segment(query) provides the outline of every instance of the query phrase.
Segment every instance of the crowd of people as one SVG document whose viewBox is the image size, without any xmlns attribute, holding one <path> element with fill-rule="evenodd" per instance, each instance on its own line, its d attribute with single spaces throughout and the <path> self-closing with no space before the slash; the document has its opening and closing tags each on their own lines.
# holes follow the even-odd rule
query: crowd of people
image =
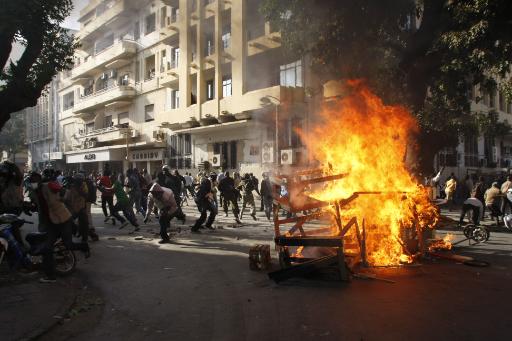
<svg viewBox="0 0 512 341">
<path fill-rule="evenodd" d="M 152 177 L 146 170 L 129 169 L 124 173 L 116 173 L 107 168 L 100 173 L 94 172 L 87 174 L 83 171 L 64 173 L 58 170 L 46 169 L 41 172 L 33 171 L 23 175 L 13 163 L 5 162 L 0 165 L 0 214 L 9 213 L 19 215 L 23 212 L 37 212 L 39 231 L 48 233 L 46 245 L 42 253 L 45 276 L 41 282 L 55 282 L 55 266 L 53 256 L 53 244 L 58 238 L 62 239 L 68 249 L 83 251 L 86 257 L 90 256 L 89 241 L 100 240 L 94 228 L 91 212 L 92 205 L 101 205 L 105 223 L 117 225 L 122 229 L 130 224 L 136 232 L 141 228 L 137 215 L 140 215 L 144 224 L 148 223 L 153 215 L 157 219 L 160 226 L 160 244 L 170 243 L 168 231 L 171 220 L 175 218 L 185 224 L 187 219 L 182 209 L 182 202 L 193 198 L 200 215 L 191 227 L 191 233 L 201 233 L 201 228 L 212 229 L 220 207 L 227 218 L 231 212 L 235 222 L 240 225 L 246 208 L 252 220 L 257 220 L 254 191 L 261 197 L 260 210 L 265 212 L 266 219 L 270 220 L 272 212 L 272 186 L 268 174 L 264 172 L 262 181 L 250 173 L 242 175 L 235 172 L 232 176 L 229 171 L 220 173 L 201 171 L 194 177 L 189 173 L 182 175 L 176 170 L 172 170 L 166 165 Z M 74 242 L 73 235 L 81 241 Z"/>
<path fill-rule="evenodd" d="M 457 207 L 461 207 L 461 212 L 458 224 L 462 225 L 466 216 L 469 215 L 472 222 L 477 225 L 486 217 L 486 212 L 488 212 L 490 218 L 495 220 L 497 226 L 504 224 L 508 227 L 509 223 L 506 217 L 512 213 L 512 175 L 491 177 L 472 175 L 466 175 L 463 179 L 458 179 L 453 172 L 447 178 L 444 184 L 440 184 L 439 180 L 442 170 L 436 176 L 431 179 L 429 184 L 435 188 L 440 188 L 439 197 L 445 200 L 448 210 L 452 211 Z"/>
</svg>

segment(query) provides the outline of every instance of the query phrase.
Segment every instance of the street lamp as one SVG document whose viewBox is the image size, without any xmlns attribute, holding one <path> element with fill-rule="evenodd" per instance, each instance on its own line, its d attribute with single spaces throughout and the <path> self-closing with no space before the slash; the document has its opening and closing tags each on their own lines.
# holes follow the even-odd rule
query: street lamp
<svg viewBox="0 0 512 341">
<path fill-rule="evenodd" d="M 279 163 L 279 114 L 279 110 L 278 110 L 280 103 L 281 105 L 281 100 L 274 96 L 268 95 L 263 98 L 262 97 L 262 102 L 271 103 L 275 105 L 275 156 L 276 164 L 278 167 Z M 273 103 L 270 99 L 274 99 L 278 103 Z"/>
</svg>

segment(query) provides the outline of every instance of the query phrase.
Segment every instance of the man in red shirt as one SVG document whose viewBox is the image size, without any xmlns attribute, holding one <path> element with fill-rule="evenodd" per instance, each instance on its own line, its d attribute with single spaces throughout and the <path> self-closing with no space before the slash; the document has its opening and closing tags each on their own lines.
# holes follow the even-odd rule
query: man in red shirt
<svg viewBox="0 0 512 341">
<path fill-rule="evenodd" d="M 102 208 L 105 218 L 104 222 L 106 222 L 110 219 L 112 219 L 112 224 L 115 225 L 116 220 L 112 214 L 113 210 L 113 196 L 114 194 L 112 188 L 112 183 L 110 179 L 111 172 L 107 169 L 105 169 L 102 175 L 97 182 L 97 186 L 101 193 L 101 204 Z M 109 210 L 110 214 L 108 214 L 107 209 L 107 204 Z"/>
</svg>

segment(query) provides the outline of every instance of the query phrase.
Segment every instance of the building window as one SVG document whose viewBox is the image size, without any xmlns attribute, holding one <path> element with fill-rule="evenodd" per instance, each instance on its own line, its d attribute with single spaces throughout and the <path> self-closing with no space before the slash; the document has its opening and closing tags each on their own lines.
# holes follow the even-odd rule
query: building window
<svg viewBox="0 0 512 341">
<path fill-rule="evenodd" d="M 112 33 L 107 36 L 102 38 L 95 42 L 95 54 L 97 54 L 101 52 L 114 44 L 114 34 Z"/>
<path fill-rule="evenodd" d="M 170 19 L 171 23 L 174 23 L 178 21 L 179 17 L 179 8 L 177 8 L 173 7 L 171 10 L 171 15 Z"/>
<path fill-rule="evenodd" d="M 160 23 L 161 28 L 164 28 L 166 26 L 167 12 L 167 7 L 165 6 L 161 8 L 161 12 Z"/>
<path fill-rule="evenodd" d="M 124 125 L 128 126 L 129 124 L 129 114 L 128 112 L 118 113 L 118 124 L 120 125 Z"/>
<path fill-rule="evenodd" d="M 129 84 L 129 76 L 128 74 L 124 74 L 124 75 L 120 77 L 120 85 L 123 86 L 128 86 Z"/>
<path fill-rule="evenodd" d="M 179 64 L 180 49 L 178 48 L 174 48 L 173 51 L 171 59 L 171 68 L 177 68 Z"/>
<path fill-rule="evenodd" d="M 303 128 L 304 120 L 299 118 L 295 118 L 291 120 L 291 130 L 290 134 L 291 138 L 291 146 L 294 148 L 301 147 L 303 144 L 299 133 Z"/>
<path fill-rule="evenodd" d="M 145 122 L 153 121 L 154 119 L 154 104 L 150 104 L 145 106 Z"/>
<path fill-rule="evenodd" d="M 222 85 L 223 95 L 224 98 L 232 95 L 232 80 L 231 75 L 229 75 L 223 77 Z"/>
<path fill-rule="evenodd" d="M 166 54 L 167 51 L 166 50 L 162 50 L 160 54 L 160 73 L 164 73 L 165 72 L 166 62 L 167 61 Z"/>
<path fill-rule="evenodd" d="M 179 107 L 179 90 L 172 90 L 171 93 L 171 109 L 178 109 Z"/>
<path fill-rule="evenodd" d="M 63 95 L 63 109 L 66 110 L 71 109 L 74 105 L 74 92 L 70 92 Z"/>
<path fill-rule="evenodd" d="M 151 79 L 155 78 L 155 55 L 154 55 L 147 57 L 145 60 L 145 81 L 151 80 Z"/>
<path fill-rule="evenodd" d="M 207 100 L 211 100 L 214 99 L 214 80 L 209 80 L 207 81 L 206 82 L 206 86 Z"/>
<path fill-rule="evenodd" d="M 111 115 L 107 115 L 109 116 L 105 116 L 104 123 L 104 127 L 106 128 L 111 127 L 113 126 L 113 122 L 112 117 Z"/>
<path fill-rule="evenodd" d="M 303 87 L 302 76 L 302 64 L 301 60 L 296 61 L 296 62 L 280 66 L 280 85 L 290 87 Z"/>
<path fill-rule="evenodd" d="M 223 28 L 222 41 L 223 48 L 225 49 L 229 48 L 230 44 L 231 36 L 231 27 L 228 25 Z"/>
<path fill-rule="evenodd" d="M 478 167 L 479 165 L 478 148 L 478 141 L 476 136 L 466 136 L 464 140 L 464 163 L 466 167 Z"/>
<path fill-rule="evenodd" d="M 177 156 L 177 135 L 173 135 L 171 136 L 170 151 L 170 156 L 173 157 Z"/>
<path fill-rule="evenodd" d="M 456 167 L 457 165 L 457 153 L 455 148 L 452 147 L 448 147 L 443 149 L 438 153 L 438 162 L 439 166 Z"/>
<path fill-rule="evenodd" d="M 145 17 L 145 34 L 147 35 L 155 31 L 156 27 L 156 17 L 155 13 L 153 13 Z"/>
<path fill-rule="evenodd" d="M 209 56 L 214 54 L 215 52 L 214 43 L 213 34 L 207 34 L 205 38 L 206 43 L 205 44 L 205 56 Z"/>
<path fill-rule="evenodd" d="M 238 169 L 237 154 L 237 142 L 235 141 L 231 141 L 230 144 L 230 152 L 229 165 L 231 169 Z"/>
<path fill-rule="evenodd" d="M 184 134 L 184 155 L 189 155 L 192 153 L 192 149 L 191 136 L 190 134 Z"/>
<path fill-rule="evenodd" d="M 94 131 L 95 129 L 95 127 L 94 122 L 89 122 L 91 123 L 86 123 L 85 126 L 85 133 L 88 134 Z"/>
</svg>

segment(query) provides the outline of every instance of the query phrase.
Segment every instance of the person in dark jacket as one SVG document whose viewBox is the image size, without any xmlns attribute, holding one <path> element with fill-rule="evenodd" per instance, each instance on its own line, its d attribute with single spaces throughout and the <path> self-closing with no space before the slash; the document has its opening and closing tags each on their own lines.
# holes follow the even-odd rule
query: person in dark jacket
<svg viewBox="0 0 512 341">
<path fill-rule="evenodd" d="M 158 182 L 161 186 L 171 189 L 174 195 L 177 206 L 177 210 L 174 215 L 177 219 L 182 221 L 184 225 L 186 221 L 186 216 L 183 212 L 181 206 L 181 193 L 182 183 L 185 182 L 181 180 L 182 176 L 176 176 L 175 174 L 171 174 L 169 166 L 165 165 L 162 168 L 164 180 L 164 184 L 163 185 Z"/>
<path fill-rule="evenodd" d="M 268 173 L 264 173 L 263 175 L 263 179 L 261 183 L 261 187 L 260 191 L 261 195 L 261 199 L 264 206 L 265 214 L 268 220 L 270 220 L 271 215 L 273 206 L 272 184 L 269 177 Z"/>
<path fill-rule="evenodd" d="M 484 176 L 480 176 L 474 186 L 472 191 L 471 196 L 477 199 L 482 203 L 483 207 L 482 218 L 480 219 L 484 220 L 485 210 L 486 209 L 485 204 L 485 197 L 484 199 L 486 189 Z"/>
<path fill-rule="evenodd" d="M 230 175 L 229 171 L 226 171 L 223 176 L 218 185 L 218 188 L 223 198 L 223 208 L 225 212 L 226 218 L 228 215 L 228 207 L 231 203 L 233 213 L 235 218 L 236 222 L 240 224 L 239 215 L 240 210 L 239 209 L 237 200 L 238 192 L 235 187 L 235 183 L 233 178 Z"/>
<path fill-rule="evenodd" d="M 200 233 L 199 229 L 201 228 L 203 223 L 206 221 L 205 227 L 211 229 L 217 213 L 217 209 L 215 205 L 215 201 L 213 197 L 212 188 L 212 183 L 210 179 L 205 175 L 204 175 L 201 180 L 199 187 L 199 189 L 196 194 L 196 202 L 198 209 L 201 214 L 195 223 L 190 232 L 196 233 Z M 207 220 L 206 220 L 208 211 L 210 212 Z"/>
<path fill-rule="evenodd" d="M 255 220 L 257 220 L 256 215 L 256 207 L 252 191 L 256 190 L 254 181 L 251 179 L 250 174 L 245 174 L 242 181 L 238 187 L 238 188 L 242 193 L 242 207 L 240 217 L 241 220 L 246 207 L 251 206 L 251 211 L 250 216 Z"/>
</svg>

